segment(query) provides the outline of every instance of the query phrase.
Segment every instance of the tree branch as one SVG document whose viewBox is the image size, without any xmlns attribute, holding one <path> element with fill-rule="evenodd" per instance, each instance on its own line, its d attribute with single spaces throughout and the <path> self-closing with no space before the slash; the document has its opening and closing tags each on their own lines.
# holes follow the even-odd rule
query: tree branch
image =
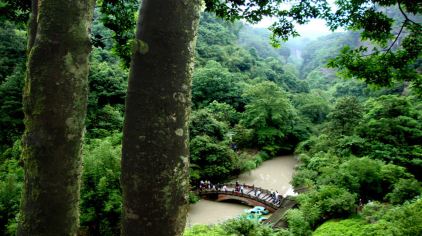
<svg viewBox="0 0 422 236">
<path fill-rule="evenodd" d="M 403 30 L 405 25 L 408 22 L 404 21 L 395 39 L 389 47 L 382 50 L 379 50 L 385 52 L 384 54 L 386 54 L 390 52 L 392 48 L 395 44 L 399 38 Z M 371 54 L 366 54 L 360 56 L 365 57 L 370 56 L 376 54 L 374 53 L 369 53 Z"/>
<path fill-rule="evenodd" d="M 398 3 L 398 7 L 400 11 L 405 18 L 405 22 L 407 21 L 417 25 L 421 26 L 421 24 L 416 22 L 415 22 L 409 18 L 402 8 L 399 0 Z"/>
<path fill-rule="evenodd" d="M 395 39 L 388 49 L 387 48 L 386 54 L 390 52 L 392 48 L 399 38 L 407 22 L 407 20 L 405 20 L 402 25 Z"/>
<path fill-rule="evenodd" d="M 398 7 L 400 11 L 404 17 L 405 19 L 395 39 L 389 47 L 388 49 L 381 50 L 386 52 L 385 53 L 385 54 L 389 53 L 398 40 L 404 28 L 408 22 L 410 22 L 417 25 L 421 25 L 420 24 L 411 20 L 406 14 L 403 10 L 400 4 L 400 1 L 398 1 Z M 363 55 L 362 56 L 364 57 L 374 55 L 374 53 L 369 53 L 371 54 Z"/>
</svg>

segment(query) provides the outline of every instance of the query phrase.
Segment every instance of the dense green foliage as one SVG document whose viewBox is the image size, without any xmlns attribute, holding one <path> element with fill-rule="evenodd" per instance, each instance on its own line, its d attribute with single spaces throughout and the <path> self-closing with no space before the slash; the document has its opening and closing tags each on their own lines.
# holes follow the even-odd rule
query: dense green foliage
<svg viewBox="0 0 422 236">
<path fill-rule="evenodd" d="M 83 162 L 84 170 L 82 178 L 83 183 L 81 193 L 81 226 L 92 233 L 98 233 L 98 235 L 118 235 L 120 232 L 120 219 L 122 207 L 122 201 L 120 185 L 120 167 L 121 145 L 121 134 L 115 134 L 103 139 L 92 139 L 89 145 L 85 145 L 83 156 Z"/>
<path fill-rule="evenodd" d="M 245 217 L 240 217 L 236 219 L 229 220 L 221 224 L 208 226 L 204 225 L 196 225 L 190 228 L 185 230 L 184 236 L 229 236 L 235 235 L 266 236 L 280 236 L 289 235 L 282 231 L 277 231 L 266 225 L 261 224 L 255 221 L 246 219 Z"/>
<path fill-rule="evenodd" d="M 20 160 L 21 148 L 20 141 L 16 141 L 13 146 L 9 148 L 4 152 L 0 156 L 0 226 L 0 232 L 4 235 L 14 235 L 17 227 L 17 222 L 20 203 L 20 198 L 23 186 L 23 177 L 24 175 L 21 161 Z"/>
<path fill-rule="evenodd" d="M 2 41 L 0 48 L 0 55 L 3 55 L 0 59 L 0 83 L 6 80 L 7 76 L 11 75 L 19 64 L 24 63 L 25 58 L 26 42 L 25 31 L 17 27 L 11 23 L 7 21 L 0 21 L 0 41 Z"/>
<path fill-rule="evenodd" d="M 347 32 L 331 34 L 314 41 L 299 39 L 285 43 L 278 50 L 267 44 L 271 32 L 250 27 L 238 22 L 225 22 L 208 13 L 203 13 L 201 20 L 196 51 L 195 69 L 192 84 L 192 108 L 190 122 L 190 175 L 193 187 L 201 180 L 223 182 L 238 174 L 255 168 L 272 156 L 295 152 L 300 154 L 300 163 L 292 183 L 295 187 L 307 187 L 309 191 L 298 196 L 299 208 L 288 212 L 285 217 L 289 226 L 287 230 L 276 231 L 252 221 L 238 219 L 214 226 L 193 226 L 184 235 L 310 235 L 317 228 L 315 235 L 338 235 L 345 232 L 355 235 L 389 235 L 421 235 L 421 201 L 422 137 L 422 104 L 413 87 L 401 82 L 392 83 L 392 88 L 376 90 L 362 82 L 354 80 L 340 81 L 334 70 L 325 67 L 330 58 L 339 54 L 343 46 L 357 47 L 362 45 L 356 33 Z M 133 11 L 137 1 L 129 0 L 127 7 L 119 1 L 101 1 L 96 12 L 92 31 L 94 46 L 90 59 L 89 98 L 83 159 L 84 168 L 81 192 L 81 232 L 90 235 L 118 235 L 120 231 L 121 203 L 120 177 L 121 133 L 128 72 L 126 68 L 134 19 Z M 23 130 L 21 97 L 25 71 L 25 35 L 19 24 L 3 20 L 0 26 L 0 185 L 0 235 L 12 235 L 15 231 L 23 178 L 22 162 L 20 158 L 20 136 Z M 8 19 L 15 20 L 27 16 L 8 11 Z M 246 17 L 255 22 L 263 12 L 253 12 Z M 400 75 L 401 71 L 391 79 L 401 81 Z M 111 38 L 122 40 L 116 44 Z M 197 197 L 191 194 L 192 202 Z M 25 1 L 15 1 L 19 5 Z M 255 4 L 261 1 L 248 1 Z M 380 68 L 374 68 L 373 74 Z"/>
<path fill-rule="evenodd" d="M 25 60 L 26 41 L 25 32 L 19 26 L 7 21 L 1 21 L 0 24 L 0 80 L 0 134 L 0 152 L 9 146 L 12 146 L 14 141 L 19 138 L 23 128 L 23 115 L 21 102 L 22 98 L 23 80 L 25 72 L 24 62 Z"/>
<path fill-rule="evenodd" d="M 287 97 L 287 94 L 279 87 L 274 83 L 266 81 L 256 84 L 254 84 L 245 89 L 245 91 L 243 95 L 247 101 L 249 101 L 245 107 L 244 117 L 242 121 L 245 126 L 254 130 L 254 137 L 255 145 L 266 151 L 272 155 L 276 154 L 283 150 L 287 152 L 291 150 L 298 140 L 306 139 L 306 130 L 297 130 L 301 125 L 296 111 Z"/>
<path fill-rule="evenodd" d="M 358 208 L 364 205 L 364 209 L 369 209 L 374 201 L 378 201 L 398 212 L 407 209 L 412 209 L 412 214 L 420 215 L 421 211 L 414 207 L 418 205 L 408 203 L 422 194 L 422 189 L 420 179 L 421 145 L 420 109 L 420 100 L 413 97 L 408 97 L 393 95 L 383 95 L 378 97 L 370 98 L 342 97 L 337 100 L 332 110 L 328 115 L 327 122 L 323 124 L 321 133 L 312 137 L 298 146 L 297 152 L 301 153 L 300 158 L 301 163 L 293 179 L 292 184 L 297 187 L 307 187 L 308 191 L 298 197 L 300 211 L 306 224 L 298 230 L 309 230 L 308 223 L 312 229 L 326 220 L 353 216 Z M 417 227 L 409 234 L 399 226 L 395 227 L 395 223 L 382 221 L 366 223 L 359 219 L 349 219 L 338 222 L 332 221 L 323 225 L 316 231 L 316 235 L 336 235 L 340 234 L 349 235 L 418 235 Z M 375 217 L 376 212 L 367 212 L 367 217 Z M 335 198 L 329 198 L 332 193 Z"/>
<path fill-rule="evenodd" d="M 420 235 L 422 232 L 422 213 L 421 208 L 422 199 L 420 198 L 412 202 L 409 202 L 403 205 L 392 207 L 375 202 L 366 205 L 359 217 L 339 221 L 333 220 L 327 222 L 322 225 L 312 234 L 318 236 L 351 235 L 363 235 L 372 235 L 376 236 L 387 235 Z"/>
</svg>

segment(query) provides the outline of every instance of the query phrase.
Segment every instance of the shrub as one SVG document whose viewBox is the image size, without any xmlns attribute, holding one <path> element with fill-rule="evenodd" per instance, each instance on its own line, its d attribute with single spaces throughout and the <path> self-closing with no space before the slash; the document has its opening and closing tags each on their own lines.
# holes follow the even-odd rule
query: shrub
<svg viewBox="0 0 422 236">
<path fill-rule="evenodd" d="M 349 193 L 348 191 L 342 188 L 335 186 L 322 186 L 316 190 L 312 190 L 304 194 L 298 196 L 298 201 L 300 205 L 300 209 L 303 211 L 305 219 L 312 225 L 320 220 L 325 219 L 340 218 L 347 217 L 355 211 L 356 207 L 356 194 Z"/>
<path fill-rule="evenodd" d="M 339 220 L 331 220 L 326 222 L 316 229 L 314 233 L 313 232 L 313 236 L 352 236 L 362 235 L 363 236 L 363 230 L 364 232 L 363 226 L 365 225 L 365 221 L 359 218 L 351 218 L 353 219 L 348 219 L 337 221 Z"/>
<path fill-rule="evenodd" d="M 289 231 L 291 235 L 304 236 L 311 235 L 312 231 L 308 221 L 306 219 L 302 211 L 298 209 L 291 209 L 286 212 L 285 219 L 287 220 L 288 226 L 288 231 Z"/>
<path fill-rule="evenodd" d="M 386 195 L 386 199 L 388 199 L 390 203 L 396 204 L 400 204 L 408 200 L 410 200 L 418 196 L 422 193 L 422 189 L 421 185 L 417 180 L 413 179 L 400 179 L 399 181 L 394 184 L 394 188 L 392 192 Z"/>
</svg>

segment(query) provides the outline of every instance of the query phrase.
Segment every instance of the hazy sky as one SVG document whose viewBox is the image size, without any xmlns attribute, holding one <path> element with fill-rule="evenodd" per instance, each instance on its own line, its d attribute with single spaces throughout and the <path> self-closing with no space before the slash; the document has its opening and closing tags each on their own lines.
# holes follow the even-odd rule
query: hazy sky
<svg viewBox="0 0 422 236">
<path fill-rule="evenodd" d="M 324 20 L 317 19 L 313 19 L 315 20 L 311 20 L 311 22 L 305 25 L 296 25 L 296 28 L 300 35 L 304 37 L 313 38 L 315 38 L 332 33 L 326 25 Z M 274 19 L 268 18 L 264 18 L 260 23 L 253 25 L 253 27 L 264 28 L 268 28 L 274 21 Z M 342 30 L 340 30 L 335 31 L 338 32 Z"/>
<path fill-rule="evenodd" d="M 320 19 L 312 19 L 309 24 L 303 25 L 297 25 L 295 26 L 297 30 L 302 37 L 306 37 L 314 39 L 324 35 L 330 34 L 331 32 L 327 26 L 325 21 Z M 276 20 L 273 18 L 264 18 L 262 21 L 255 25 L 252 26 L 254 27 L 263 28 L 267 28 Z M 334 3 L 334 0 L 328 0 L 328 2 L 333 10 L 336 10 L 336 7 Z M 289 4 L 285 3 L 286 4 L 282 4 L 281 8 L 287 9 L 291 8 Z M 339 29 L 334 32 L 341 32 L 345 30 Z"/>
</svg>

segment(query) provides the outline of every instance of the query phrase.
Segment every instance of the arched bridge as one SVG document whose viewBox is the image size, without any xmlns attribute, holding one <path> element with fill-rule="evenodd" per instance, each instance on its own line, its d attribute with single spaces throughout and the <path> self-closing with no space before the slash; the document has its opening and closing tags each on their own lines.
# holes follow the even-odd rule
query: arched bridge
<svg viewBox="0 0 422 236">
<path fill-rule="evenodd" d="M 218 201 L 224 201 L 233 200 L 238 201 L 250 206 L 262 206 L 271 212 L 275 212 L 282 204 L 286 200 L 280 195 L 274 197 L 269 190 L 264 189 L 248 185 L 244 185 L 242 190 L 236 189 L 236 184 L 225 184 L 226 188 L 217 189 L 215 188 L 204 188 L 199 190 L 199 195 L 207 199 Z"/>
<path fill-rule="evenodd" d="M 288 196 L 284 197 L 279 195 L 277 200 L 275 202 L 273 197 L 271 195 L 271 191 L 264 189 L 248 185 L 243 185 L 243 192 L 239 191 L 236 191 L 235 184 L 226 184 L 226 189 L 206 188 L 200 189 L 199 195 L 207 199 L 219 201 L 233 200 L 242 202 L 244 204 L 251 206 L 262 206 L 272 213 L 270 217 L 265 222 L 275 228 L 283 228 L 287 226 L 287 224 L 283 216 L 289 209 L 296 207 L 297 203 L 293 197 Z M 299 193 L 303 192 L 307 189 L 295 189 L 294 192 Z"/>
</svg>

